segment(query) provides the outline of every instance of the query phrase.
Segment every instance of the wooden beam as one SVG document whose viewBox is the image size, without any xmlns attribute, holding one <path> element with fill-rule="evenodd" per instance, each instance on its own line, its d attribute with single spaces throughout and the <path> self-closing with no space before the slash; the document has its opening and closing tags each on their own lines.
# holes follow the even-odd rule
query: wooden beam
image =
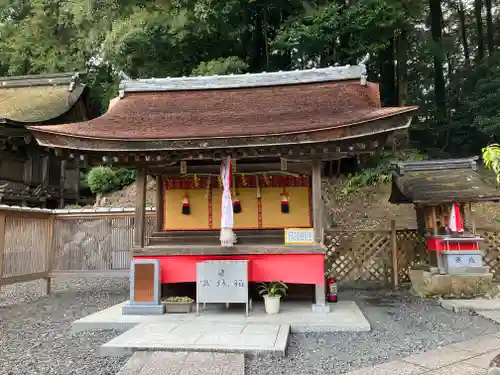
<svg viewBox="0 0 500 375">
<path fill-rule="evenodd" d="M 237 168 L 237 173 L 269 172 L 273 170 L 277 171 L 281 169 L 281 163 L 257 163 L 253 164 L 243 163 L 238 163 Z M 210 173 L 217 176 L 220 172 L 220 164 L 206 165 L 187 164 L 188 173 L 206 174 Z M 180 166 L 160 167 L 151 166 L 147 168 L 151 173 L 158 174 L 165 176 L 180 176 Z M 311 163 L 293 163 L 287 162 L 287 171 L 289 172 L 307 175 L 311 173 Z"/>
<path fill-rule="evenodd" d="M 164 207 L 163 184 L 163 180 L 161 176 L 156 176 L 156 231 L 158 232 L 162 231 L 163 227 L 164 213 Z"/>
<path fill-rule="evenodd" d="M 134 247 L 144 247 L 145 239 L 145 212 L 146 190 L 146 182 L 147 178 L 145 166 L 141 166 L 137 168 L 136 183 L 136 203 L 135 210 L 134 233 Z"/>
</svg>

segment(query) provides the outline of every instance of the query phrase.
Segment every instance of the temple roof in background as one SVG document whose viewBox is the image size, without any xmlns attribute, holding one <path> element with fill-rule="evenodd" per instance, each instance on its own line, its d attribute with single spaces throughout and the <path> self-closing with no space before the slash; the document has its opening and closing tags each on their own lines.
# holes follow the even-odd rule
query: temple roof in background
<svg viewBox="0 0 500 375">
<path fill-rule="evenodd" d="M 430 161 L 404 162 L 397 164 L 396 169 L 393 173 L 392 180 L 392 189 L 389 201 L 396 204 L 405 203 L 438 204 L 458 202 L 462 203 L 475 202 L 500 201 L 500 193 L 497 189 L 491 172 L 479 169 L 477 165 L 477 158 L 469 158 L 467 159 L 450 159 Z"/>
<path fill-rule="evenodd" d="M 34 124 L 46 122 L 59 117 L 69 111 L 79 99 L 85 90 L 85 86 L 80 82 L 78 73 L 58 73 L 54 74 L 10 77 L 0 77 L 0 121 L 25 124 Z"/>
</svg>

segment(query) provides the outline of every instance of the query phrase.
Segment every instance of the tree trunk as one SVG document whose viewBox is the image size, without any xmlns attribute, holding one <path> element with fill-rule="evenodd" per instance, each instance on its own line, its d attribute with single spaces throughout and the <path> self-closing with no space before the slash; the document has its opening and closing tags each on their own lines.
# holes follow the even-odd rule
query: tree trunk
<svg viewBox="0 0 500 375">
<path fill-rule="evenodd" d="M 380 82 L 380 91 L 381 101 L 383 106 L 397 106 L 398 99 L 396 81 L 395 56 L 394 40 L 392 37 L 388 46 L 384 50 L 380 51 L 379 55 L 380 73 L 381 77 Z"/>
<path fill-rule="evenodd" d="M 443 64 L 444 60 L 443 56 L 442 35 L 442 17 L 441 0 L 430 0 L 431 32 L 434 45 L 434 86 L 435 102 L 437 110 L 438 122 L 444 121 L 446 117 L 446 99 L 445 82 L 443 70 Z"/>
<path fill-rule="evenodd" d="M 485 52 L 484 39 L 483 27 L 482 14 L 482 0 L 474 0 L 474 10 L 476 26 L 477 40 L 477 46 L 476 61 L 482 61 L 484 57 Z"/>
<path fill-rule="evenodd" d="M 396 53 L 397 55 L 397 90 L 398 98 L 397 103 L 400 107 L 406 105 L 408 93 L 407 67 L 408 55 L 408 32 L 404 27 L 400 32 L 397 39 Z"/>
<path fill-rule="evenodd" d="M 466 65 L 469 66 L 470 64 L 470 55 L 468 41 L 467 37 L 466 22 L 464 7 L 463 2 L 462 0 L 459 0 L 457 10 L 459 18 L 461 37 L 462 41 L 462 45 L 464 52 L 464 56 Z"/>
<path fill-rule="evenodd" d="M 491 56 L 494 52 L 494 33 L 492 15 L 492 0 L 487 0 L 485 1 L 486 11 L 486 26 L 488 54 Z"/>
</svg>

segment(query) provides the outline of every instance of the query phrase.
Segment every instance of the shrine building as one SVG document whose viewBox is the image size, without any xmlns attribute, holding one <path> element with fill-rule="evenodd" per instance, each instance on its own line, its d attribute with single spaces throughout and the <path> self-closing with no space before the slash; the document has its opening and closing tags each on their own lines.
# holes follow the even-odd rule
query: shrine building
<svg viewBox="0 0 500 375">
<path fill-rule="evenodd" d="M 137 168 L 137 188 L 133 259 L 159 259 L 162 284 L 196 282 L 196 263 L 204 260 L 240 259 L 249 261 L 248 282 L 264 282 L 280 280 L 286 283 L 315 285 L 314 307 L 325 306 L 325 283 L 323 234 L 324 226 L 324 205 L 321 194 L 322 162 L 379 152 L 394 134 L 408 129 L 416 107 L 381 107 L 378 84 L 367 82 L 365 65 L 253 74 L 127 80 L 121 81 L 119 96 L 113 100 L 107 113 L 89 121 L 56 125 L 29 127 L 39 144 L 54 150 L 58 157 L 88 165 L 116 165 Z M 145 191 L 147 175 L 154 176 L 157 184 L 156 227 L 150 236 L 145 233 Z M 296 233 L 285 242 L 285 231 L 300 228 L 307 231 Z"/>
</svg>

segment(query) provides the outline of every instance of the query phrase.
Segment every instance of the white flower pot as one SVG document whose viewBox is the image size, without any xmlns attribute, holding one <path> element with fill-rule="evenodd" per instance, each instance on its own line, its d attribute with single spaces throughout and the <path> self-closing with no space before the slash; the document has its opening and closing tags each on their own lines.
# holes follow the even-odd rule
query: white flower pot
<svg viewBox="0 0 500 375">
<path fill-rule="evenodd" d="M 274 296 L 264 295 L 265 309 L 267 314 L 278 314 L 280 310 L 280 302 L 281 296 Z"/>
</svg>

